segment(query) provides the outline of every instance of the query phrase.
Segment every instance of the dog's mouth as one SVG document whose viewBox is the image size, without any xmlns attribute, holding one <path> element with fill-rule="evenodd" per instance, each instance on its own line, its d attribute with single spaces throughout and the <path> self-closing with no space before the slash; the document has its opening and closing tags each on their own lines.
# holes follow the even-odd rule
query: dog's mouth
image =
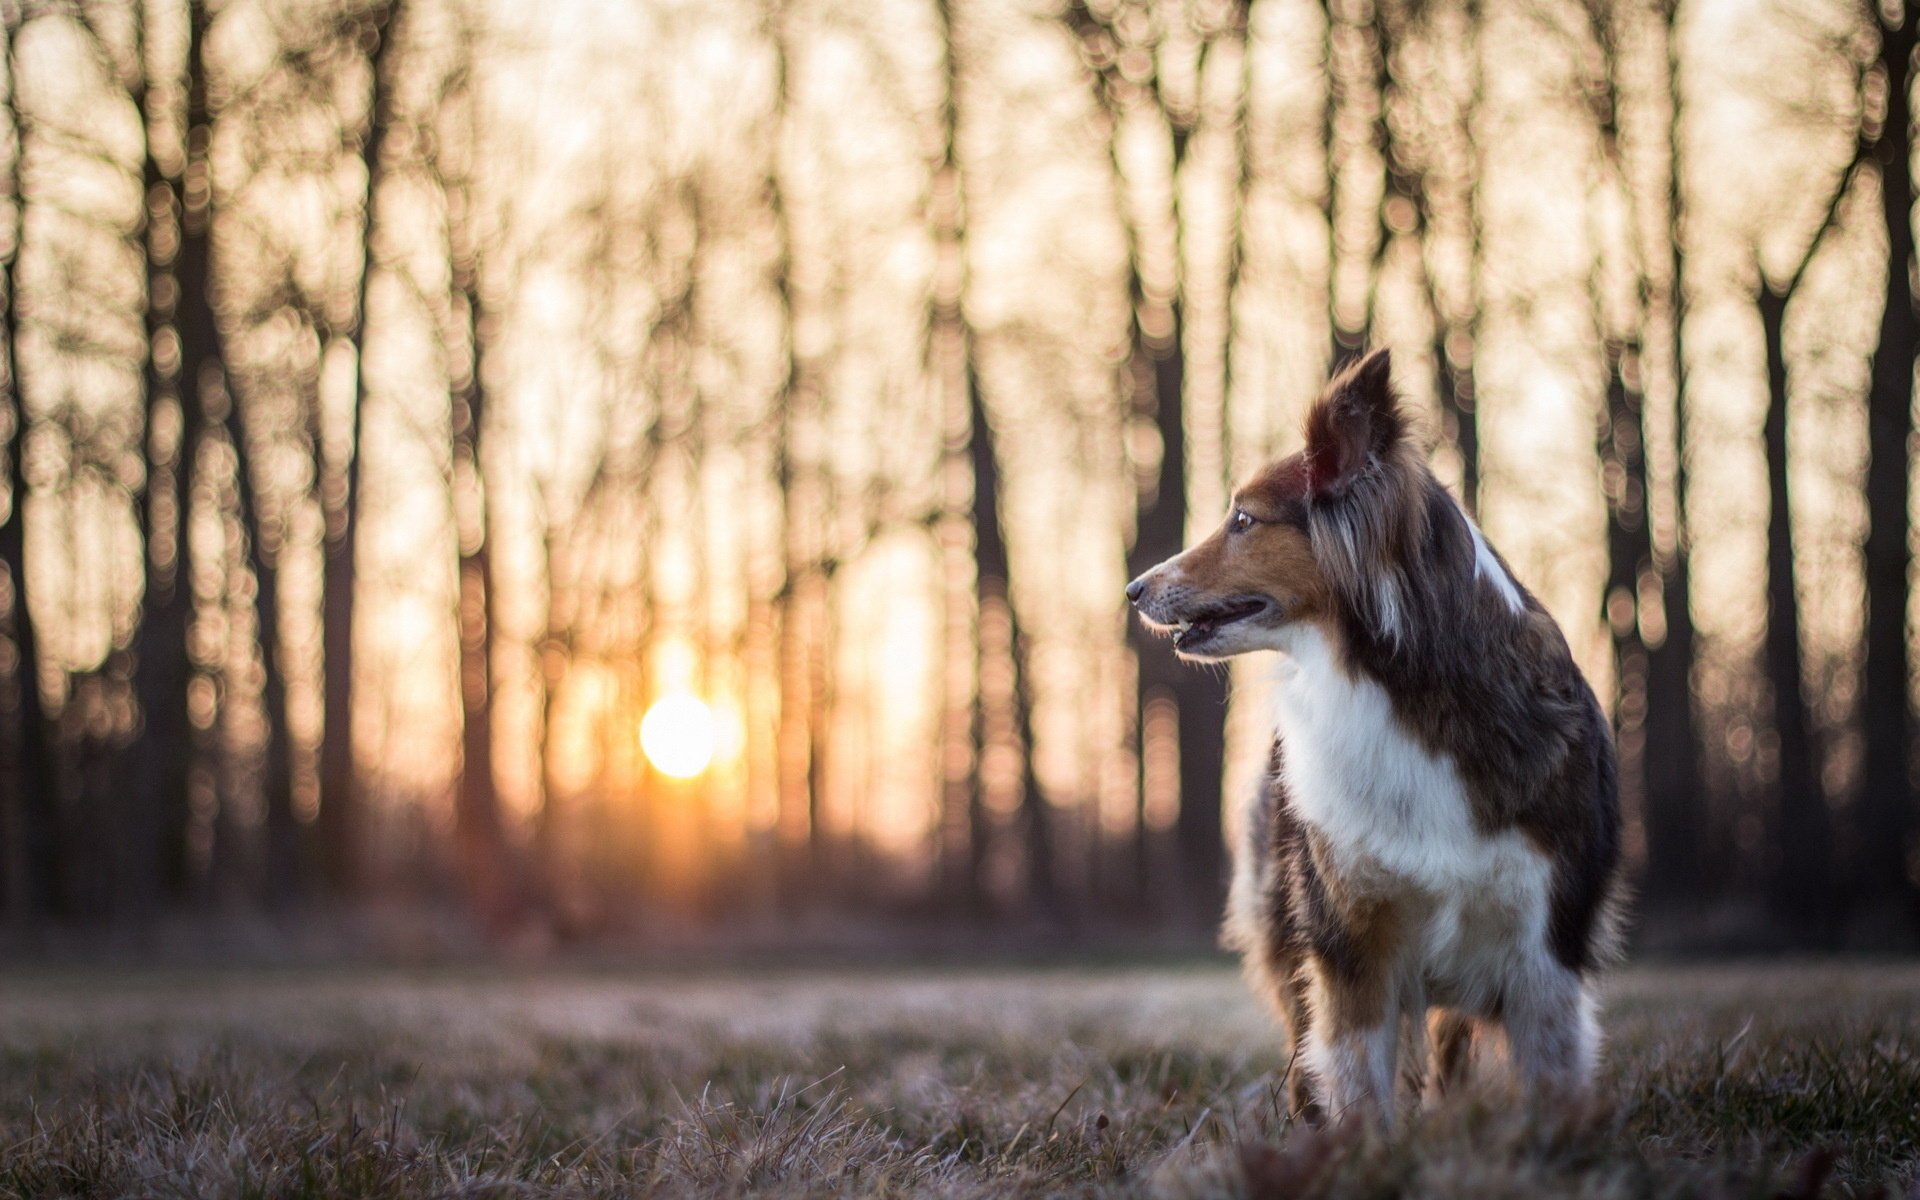
<svg viewBox="0 0 1920 1200">
<path fill-rule="evenodd" d="M 1274 607 L 1273 602 L 1263 597 L 1239 597 L 1205 608 L 1172 624 L 1172 641 L 1177 650 L 1195 649 L 1212 640 L 1223 628 L 1264 614 Z"/>
</svg>

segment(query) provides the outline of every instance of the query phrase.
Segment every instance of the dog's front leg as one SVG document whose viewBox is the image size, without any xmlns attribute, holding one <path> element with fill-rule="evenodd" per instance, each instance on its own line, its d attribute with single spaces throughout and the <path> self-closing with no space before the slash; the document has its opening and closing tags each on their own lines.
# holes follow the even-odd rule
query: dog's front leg
<svg viewBox="0 0 1920 1200">
<path fill-rule="evenodd" d="M 1386 973 L 1341 971 L 1318 956 L 1308 965 L 1309 997 L 1312 1010 L 1307 1049 L 1309 1067 L 1318 1082 L 1325 1109 L 1335 1119 L 1358 1117 L 1388 1123 L 1392 1121 L 1401 1011 Z"/>
<path fill-rule="evenodd" d="M 1427 1030 L 1431 1056 L 1426 1085 L 1428 1097 L 1437 1100 L 1458 1089 L 1466 1080 L 1470 1072 L 1474 1033 L 1473 1020 L 1465 1014 L 1451 1008 L 1431 1008 L 1427 1017 Z"/>
</svg>

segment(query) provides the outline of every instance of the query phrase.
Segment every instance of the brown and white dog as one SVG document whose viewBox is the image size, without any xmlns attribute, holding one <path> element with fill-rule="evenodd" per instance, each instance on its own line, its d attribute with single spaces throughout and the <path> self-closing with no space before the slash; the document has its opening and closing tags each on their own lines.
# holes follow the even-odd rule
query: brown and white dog
<svg viewBox="0 0 1920 1200">
<path fill-rule="evenodd" d="M 1592 975 L 1613 956 L 1620 899 L 1616 760 L 1609 725 L 1557 626 L 1426 466 L 1393 393 L 1388 353 L 1380 350 L 1334 378 L 1308 416 L 1305 449 L 1270 466 L 1237 492 L 1225 524 L 1205 540 L 1132 581 L 1126 594 L 1150 626 L 1170 633 L 1181 656 L 1206 662 L 1261 649 L 1280 653 L 1272 764 L 1243 824 L 1224 936 L 1289 1027 L 1295 1106 L 1309 1102 L 1303 1064 L 1329 1111 L 1390 1116 L 1403 1018 L 1431 1045 L 1433 1086 L 1442 1090 L 1466 1069 L 1476 1025 L 1501 1028 L 1516 1077 L 1527 1086 L 1577 1091 L 1588 1083 L 1599 1049 Z"/>
</svg>

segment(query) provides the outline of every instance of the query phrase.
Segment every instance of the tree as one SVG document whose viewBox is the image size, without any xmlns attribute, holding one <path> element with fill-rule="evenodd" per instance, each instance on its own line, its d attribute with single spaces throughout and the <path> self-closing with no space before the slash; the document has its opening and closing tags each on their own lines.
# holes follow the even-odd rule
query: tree
<svg viewBox="0 0 1920 1200">
<path fill-rule="evenodd" d="M 223 353 L 213 305 L 210 154 L 213 122 L 205 47 L 210 15 L 201 0 L 188 4 L 183 154 L 175 172 L 150 141 L 146 157 L 149 276 L 149 340 L 146 409 L 149 467 L 142 502 L 148 576 L 133 654 L 140 725 L 125 757 L 126 781 L 145 822 L 164 831 L 157 853 L 162 854 L 176 896 L 191 887 L 185 845 L 190 818 L 189 778 L 200 741 L 188 718 L 187 691 L 196 670 L 188 647 L 193 605 L 185 532 L 190 501 L 208 428 L 204 392 L 215 383 Z M 162 114 L 147 112 L 149 139 Z"/>
<path fill-rule="evenodd" d="M 810 515 L 801 510 L 819 491 L 799 450 L 819 419 L 820 402 L 813 361 L 799 341 L 798 244 L 793 206 L 782 161 L 794 104 L 788 4 L 780 4 L 769 13 L 768 28 L 774 67 L 774 118 L 769 124 L 764 186 L 775 243 L 770 273 L 781 316 L 783 371 L 773 456 L 781 507 L 781 582 L 771 604 L 777 632 L 775 653 L 779 699 L 775 741 L 776 839 L 781 897 L 795 901 L 811 893 L 810 880 L 822 849 L 817 807 L 824 765 L 819 662 L 824 656 L 826 595 L 819 567 L 820 550 L 805 535 Z"/>
<path fill-rule="evenodd" d="M 279 589 L 278 548 L 284 543 L 281 535 L 268 529 L 269 516 L 255 472 L 253 439 L 261 436 L 246 416 L 246 405 L 235 396 L 228 402 L 236 427 L 227 432 L 235 457 L 234 478 L 238 504 L 238 519 L 246 544 L 246 566 L 252 581 L 260 663 L 264 745 L 261 766 L 266 835 L 264 891 L 269 902 L 285 903 L 301 891 L 302 859 L 301 832 L 293 806 L 293 767 Z M 216 386 L 224 387 L 225 370 L 221 369 Z"/>
<path fill-rule="evenodd" d="M 6 423 L 1 463 L 8 492 L 4 518 L 0 520 L 0 570 L 4 571 L 0 634 L 11 661 L 0 666 L 0 911 L 13 921 L 25 920 L 41 901 L 36 863 L 44 853 L 45 806 L 51 795 L 48 730 L 40 692 L 38 651 L 30 608 L 26 562 L 25 516 L 28 489 L 22 452 L 31 419 L 25 403 L 18 348 L 21 325 L 17 283 L 26 205 L 22 163 L 26 142 L 26 120 L 19 91 L 16 48 L 25 13 L 16 6 L 4 12 L 5 68 L 12 143 L 8 150 L 7 231 L 0 252 L 0 314 L 4 319 L 4 378 Z"/>
<path fill-rule="evenodd" d="M 1768 874 L 1769 901 L 1780 917 L 1802 934 L 1826 935 L 1842 913 L 1843 898 L 1836 887 L 1833 826 L 1822 783 L 1822 753 L 1805 690 L 1798 601 L 1796 539 L 1791 508 L 1789 421 L 1790 395 L 1785 329 L 1789 309 L 1830 234 L 1837 228 L 1844 204 L 1875 148 L 1863 96 L 1854 150 L 1793 270 L 1778 283 L 1760 264 L 1758 306 L 1765 350 L 1768 396 L 1764 433 L 1769 482 L 1767 578 L 1768 619 L 1764 656 L 1778 746 L 1777 854 Z"/>
<path fill-rule="evenodd" d="M 383 153 L 387 131 L 392 122 L 388 59 L 395 41 L 400 0 L 392 0 L 372 10 L 365 22 L 369 48 L 369 93 L 359 155 L 366 179 L 361 218 L 361 258 L 354 305 L 356 363 L 354 404 L 339 494 L 328 518 L 322 599 L 324 732 L 319 761 L 320 802 L 315 826 L 322 878 L 337 895 L 351 894 L 359 881 L 362 828 L 361 800 L 352 740 L 355 665 L 354 646 L 362 456 L 360 446 L 368 384 L 366 365 L 370 285 L 377 267 L 375 207 L 385 169 Z"/>
<path fill-rule="evenodd" d="M 1466 278 L 1452 290 L 1466 295 L 1450 295 L 1439 278 L 1439 211 L 1430 175 L 1438 167 L 1431 146 L 1424 150 L 1396 133 L 1397 111 L 1408 88 L 1394 77 L 1397 38 L 1412 31 L 1396 28 L 1386 3 L 1376 3 L 1365 32 L 1370 36 L 1374 73 L 1366 103 L 1372 105 L 1371 137 L 1380 161 L 1382 188 L 1364 319 L 1356 329 L 1341 328 L 1339 312 L 1334 311 L 1336 355 L 1373 343 L 1379 285 L 1396 241 L 1409 236 L 1422 255 L 1420 270 L 1424 298 L 1433 329 L 1432 355 L 1442 428 L 1461 458 L 1461 500 L 1471 512 L 1476 505 L 1478 485 L 1478 438 L 1472 358 L 1473 291 L 1479 258 L 1477 179 L 1462 180 L 1456 205 L 1466 208 Z M 1457 141 L 1472 144 L 1471 116 L 1479 100 L 1477 70 L 1460 110 Z M 1330 49 L 1328 107 L 1361 102 L 1346 94 L 1351 85 L 1332 74 L 1336 69 Z M 1467 38 L 1477 38 L 1478 6 L 1470 3 L 1466 18 Z M 1330 183 L 1326 206 L 1330 229 L 1336 220 L 1337 188 Z M 1330 48 L 1341 5 L 1326 4 Z M 1340 157 L 1328 126 L 1330 170 Z M 1404 233 L 1397 223 L 1412 220 Z"/>
<path fill-rule="evenodd" d="M 1163 138 L 1171 195 L 1175 195 L 1191 133 L 1190 114 L 1170 110 L 1153 74 L 1136 83 L 1120 68 L 1123 57 L 1154 52 L 1153 44 L 1135 44 L 1135 30 L 1153 29 L 1153 22 L 1104 17 L 1081 0 L 1075 0 L 1064 15 L 1090 69 L 1127 250 L 1128 352 L 1124 376 L 1134 420 L 1157 435 L 1158 458 L 1141 478 L 1127 568 L 1134 577 L 1182 549 L 1188 514 L 1183 301 L 1179 283 L 1180 217 L 1176 206 L 1143 220 L 1121 149 L 1128 121 L 1152 121 Z M 1193 918 L 1213 920 L 1223 882 L 1222 794 L 1226 696 L 1224 677 L 1179 663 L 1167 643 L 1130 621 L 1128 634 L 1136 662 L 1135 741 L 1142 759 L 1141 797 L 1144 805 L 1154 710 L 1172 712 L 1179 786 L 1178 842 L 1183 886 Z M 1137 819 L 1136 871 L 1142 899 L 1148 892 L 1149 830 L 1143 809 Z"/>
<path fill-rule="evenodd" d="M 965 310 L 969 277 L 966 226 L 969 194 L 968 175 L 959 158 L 962 69 L 954 9 L 950 0 L 935 0 L 944 56 L 937 145 L 930 188 L 933 235 L 938 258 L 927 316 L 927 360 L 951 407 L 964 406 L 967 473 L 969 478 L 974 589 L 971 597 L 975 629 L 970 740 L 975 768 L 967 795 L 968 830 L 967 893 L 976 908 L 981 902 L 986 854 L 992 834 L 985 780 L 978 767 L 991 741 L 999 737 L 1012 741 L 1020 763 L 1018 812 L 1026 863 L 1026 900 L 1048 909 L 1056 904 L 1050 807 L 1035 769 L 1028 637 L 1012 597 L 1008 532 L 1002 509 L 1000 455 L 980 373 L 976 332 Z M 993 683 L 1005 679 L 1004 693 Z"/>
<path fill-rule="evenodd" d="M 204 428 L 196 389 L 184 388 L 179 327 L 184 222 L 180 183 L 187 162 L 173 157 L 157 132 L 177 123 L 178 115 L 158 110 L 156 92 L 143 69 L 138 100 L 147 139 L 142 170 L 145 254 L 147 262 L 146 353 L 143 382 L 146 476 L 140 495 L 140 522 L 146 551 L 142 610 L 130 647 L 138 712 L 134 741 L 121 755 L 124 778 L 119 786 L 135 796 L 134 813 L 153 838 L 148 850 L 169 894 L 180 897 L 187 887 L 186 841 L 189 757 L 195 739 L 187 719 L 186 694 L 192 670 L 187 641 L 193 606 L 185 556 L 188 505 Z M 198 126 L 190 113 L 180 125 L 179 154 L 188 152 L 194 128 L 205 129 L 205 111 Z M 204 24 L 190 19 L 188 37 L 204 37 Z M 189 60 L 196 60 L 197 42 L 188 48 Z"/>
<path fill-rule="evenodd" d="M 1775 732 L 1779 748 L 1777 862 L 1771 873 L 1771 900 L 1782 917 L 1816 930 L 1835 917 L 1832 869 L 1832 834 L 1823 790 L 1819 785 L 1818 754 L 1804 689 L 1789 476 L 1789 382 L 1784 339 L 1787 310 L 1834 218 L 1831 209 L 1795 271 L 1782 286 L 1762 274 L 1758 302 L 1766 354 L 1768 401 L 1764 430 L 1769 483 L 1767 621 L 1764 659 L 1772 697 Z M 1835 193 L 1835 210 L 1846 190 L 1845 182 Z"/>
<path fill-rule="evenodd" d="M 1886 109 L 1874 155 L 1880 171 L 1883 217 L 1888 243 L 1886 290 L 1878 343 L 1872 358 L 1868 410 L 1869 462 L 1865 487 L 1869 529 L 1865 540 L 1866 608 L 1862 697 L 1863 773 L 1859 822 L 1865 854 L 1860 878 L 1870 903 L 1911 927 L 1920 920 L 1920 889 L 1908 858 L 1915 829 L 1907 608 L 1911 574 L 1909 483 L 1915 349 L 1920 339 L 1913 289 L 1912 62 L 1920 29 L 1920 8 L 1907 3 L 1894 23 L 1883 28 L 1879 64 L 1886 81 Z"/>
<path fill-rule="evenodd" d="M 460 124 L 456 131 L 437 130 L 426 156 L 426 168 L 444 197 L 452 327 L 447 334 L 452 351 L 448 369 L 452 473 L 450 484 L 458 546 L 458 665 L 462 711 L 461 765 L 455 792 L 456 855 L 482 918 L 497 927 L 516 919 L 526 899 L 526 882 L 509 843 L 498 794 L 494 748 L 495 532 L 482 466 L 482 443 L 490 411 L 487 372 L 491 332 L 483 292 L 477 166 L 482 125 L 477 78 L 477 40 L 470 25 L 463 30 L 453 73 L 441 99 Z"/>
<path fill-rule="evenodd" d="M 1666 13 L 1667 184 L 1665 221 L 1670 237 L 1670 257 L 1659 308 L 1667 314 L 1674 404 L 1674 530 L 1672 548 L 1664 564 L 1656 558 L 1662 636 L 1647 646 L 1643 752 L 1646 765 L 1642 817 L 1647 846 L 1646 896 L 1650 907 L 1670 906 L 1699 896 L 1706 817 L 1693 695 L 1694 641 L 1688 547 L 1686 442 L 1689 381 L 1685 329 L 1690 303 L 1685 266 L 1685 192 L 1678 0 Z"/>
<path fill-rule="evenodd" d="M 1655 664 L 1671 670 L 1666 611 L 1651 611 L 1651 600 L 1672 608 L 1677 598 L 1648 593 L 1648 582 L 1667 585 L 1654 535 L 1654 479 L 1647 456 L 1656 432 L 1647 414 L 1645 344 L 1663 298 L 1674 320 L 1670 335 L 1678 342 L 1680 255 L 1670 249 L 1667 296 L 1659 296 L 1660 243 L 1673 248 L 1678 241 L 1678 109 L 1670 103 L 1666 123 L 1667 210 L 1646 202 L 1659 194 L 1653 178 L 1655 155 L 1636 141 L 1635 131 L 1649 129 L 1652 119 L 1634 120 L 1634 106 L 1654 104 L 1660 97 L 1629 89 L 1626 80 L 1659 76 L 1635 70 L 1624 57 L 1637 51 L 1632 24 L 1647 17 L 1645 8 L 1612 0 L 1588 0 L 1587 13 L 1600 69 L 1587 88 L 1599 138 L 1602 167 L 1626 207 L 1625 227 L 1616 246 L 1594 212 L 1601 251 L 1595 260 L 1594 307 L 1608 381 L 1598 447 L 1608 514 L 1608 577 L 1601 613 L 1612 635 L 1618 698 L 1615 713 L 1624 797 L 1639 810 L 1651 847 L 1663 829 L 1659 822 L 1677 806 L 1698 804 L 1691 791 L 1677 795 L 1664 783 L 1656 812 L 1654 777 L 1685 770 L 1692 757 L 1691 700 L 1686 684 L 1687 660 L 1678 661 L 1679 679 L 1654 681 Z M 1661 843 L 1661 873 L 1649 886 L 1661 899 L 1693 883 L 1690 875 L 1664 865 L 1669 847 Z M 1619 254 L 1625 289 L 1611 294 L 1605 283 L 1607 255 Z M 1675 617 L 1684 630 L 1688 618 L 1682 594 Z M 1687 733 L 1679 743 L 1664 727 L 1676 724 Z M 1684 572 L 1684 545 L 1673 554 Z M 1674 364 L 1676 388 L 1683 372 Z"/>
</svg>

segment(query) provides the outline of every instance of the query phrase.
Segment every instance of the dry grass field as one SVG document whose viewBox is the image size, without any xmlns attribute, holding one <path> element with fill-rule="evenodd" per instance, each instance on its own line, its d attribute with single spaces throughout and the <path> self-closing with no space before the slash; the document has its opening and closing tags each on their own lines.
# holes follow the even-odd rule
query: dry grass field
<svg viewBox="0 0 1920 1200">
<path fill-rule="evenodd" d="M 1716 1196 L 1911 1195 L 1920 1166 L 1920 966 L 1739 966 L 1628 970 L 1611 984 L 1603 1100 L 1586 1113 L 1517 1112 L 1488 1093 L 1407 1115 L 1391 1135 L 1310 1129 L 1284 1112 L 1275 1083 L 1282 1059 L 1264 1018 L 1225 964 L 1191 966 L 655 973 L 537 971 L 132 973 L 39 972 L 0 978 L 0 1196 L 638 1196 L 643 1195 Z"/>
</svg>

